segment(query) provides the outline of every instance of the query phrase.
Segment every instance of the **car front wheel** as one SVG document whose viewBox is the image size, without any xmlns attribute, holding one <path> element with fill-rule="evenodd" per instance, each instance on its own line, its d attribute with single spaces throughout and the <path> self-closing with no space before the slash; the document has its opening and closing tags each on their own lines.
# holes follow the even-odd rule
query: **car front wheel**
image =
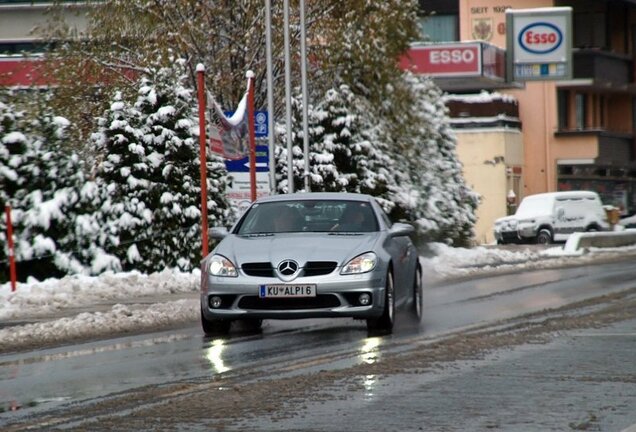
<svg viewBox="0 0 636 432">
<path fill-rule="evenodd" d="M 204 315 L 202 310 L 201 312 L 201 320 L 202 328 L 206 336 L 215 336 L 224 335 L 228 334 L 231 326 L 231 320 L 222 320 L 216 319 L 208 320 Z"/>
<path fill-rule="evenodd" d="M 369 331 L 379 331 L 385 333 L 390 333 L 392 330 L 394 322 L 395 311 L 394 294 L 394 282 L 392 272 L 388 271 L 386 279 L 384 309 L 382 315 L 378 318 L 373 318 L 367 319 L 367 327 Z"/>
<path fill-rule="evenodd" d="M 550 231 L 546 229 L 542 229 L 538 234 L 536 240 L 537 244 L 547 245 L 552 243 L 552 235 Z"/>
</svg>

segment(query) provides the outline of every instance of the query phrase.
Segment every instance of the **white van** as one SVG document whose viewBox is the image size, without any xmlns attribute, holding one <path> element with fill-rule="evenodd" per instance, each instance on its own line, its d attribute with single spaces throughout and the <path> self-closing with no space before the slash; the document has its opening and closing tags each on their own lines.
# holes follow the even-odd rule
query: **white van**
<svg viewBox="0 0 636 432">
<path fill-rule="evenodd" d="M 609 230 L 609 226 L 606 214 L 601 201 L 597 193 L 588 191 L 570 191 L 566 192 L 556 192 L 531 195 L 523 199 L 514 215 L 500 218 L 495 221 L 494 233 L 498 244 L 509 243 L 535 242 L 541 244 L 548 244 L 554 241 L 565 241 L 572 232 Z"/>
</svg>

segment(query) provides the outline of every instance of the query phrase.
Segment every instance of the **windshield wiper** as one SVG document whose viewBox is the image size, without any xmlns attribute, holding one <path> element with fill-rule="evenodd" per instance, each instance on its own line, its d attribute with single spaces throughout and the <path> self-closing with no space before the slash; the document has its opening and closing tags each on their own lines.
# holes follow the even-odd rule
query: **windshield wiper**
<svg viewBox="0 0 636 432">
<path fill-rule="evenodd" d="M 360 236 L 364 234 L 360 232 L 355 232 L 351 231 L 347 232 L 348 231 L 343 231 L 341 232 L 329 232 L 328 236 L 329 235 L 342 236 Z"/>
</svg>

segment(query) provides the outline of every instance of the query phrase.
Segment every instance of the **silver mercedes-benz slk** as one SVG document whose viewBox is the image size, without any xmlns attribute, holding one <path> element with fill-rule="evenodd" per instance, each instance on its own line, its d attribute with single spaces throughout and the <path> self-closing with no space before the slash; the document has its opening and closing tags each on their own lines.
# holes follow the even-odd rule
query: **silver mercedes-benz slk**
<svg viewBox="0 0 636 432">
<path fill-rule="evenodd" d="M 213 251 L 202 261 L 201 298 L 201 321 L 204 332 L 209 335 L 228 333 L 232 322 L 240 319 L 248 328 L 259 329 L 263 319 L 291 319 L 321 317 L 349 317 L 366 320 L 368 330 L 390 332 L 393 327 L 396 308 L 408 308 L 419 321 L 422 311 L 422 276 L 417 251 L 409 236 L 414 231 L 411 225 L 391 222 L 374 198 L 367 195 L 347 193 L 298 193 L 266 197 L 255 201 L 229 231 L 216 231 L 213 236 L 222 239 Z"/>
</svg>

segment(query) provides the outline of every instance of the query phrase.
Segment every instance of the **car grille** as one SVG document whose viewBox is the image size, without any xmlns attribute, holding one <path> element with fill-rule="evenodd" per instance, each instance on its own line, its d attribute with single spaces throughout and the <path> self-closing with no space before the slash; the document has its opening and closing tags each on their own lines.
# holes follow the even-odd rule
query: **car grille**
<svg viewBox="0 0 636 432">
<path fill-rule="evenodd" d="M 318 276 L 332 273 L 337 268 L 337 262 L 327 261 L 310 261 L 306 263 L 304 270 L 304 276 Z M 274 270 L 270 262 L 257 262 L 255 263 L 244 263 L 241 267 L 243 271 L 246 275 L 260 277 L 275 277 Z"/>
<path fill-rule="evenodd" d="M 259 262 L 255 263 L 244 263 L 241 267 L 243 271 L 246 275 L 252 276 L 263 277 L 274 277 L 274 270 L 269 262 Z"/>
<path fill-rule="evenodd" d="M 340 306 L 340 300 L 334 295 L 328 294 L 325 294 L 314 297 L 290 298 L 262 298 L 255 296 L 245 296 L 240 299 L 238 307 L 242 309 L 261 310 L 290 310 L 311 309 L 330 308 Z"/>
<path fill-rule="evenodd" d="M 514 241 L 515 240 L 520 240 L 516 231 L 510 231 L 508 232 L 501 232 L 501 235 L 504 240 Z"/>
<path fill-rule="evenodd" d="M 306 263 L 304 272 L 304 276 L 316 276 L 329 274 L 334 271 L 337 265 L 337 262 L 327 261 L 311 261 Z"/>
</svg>

